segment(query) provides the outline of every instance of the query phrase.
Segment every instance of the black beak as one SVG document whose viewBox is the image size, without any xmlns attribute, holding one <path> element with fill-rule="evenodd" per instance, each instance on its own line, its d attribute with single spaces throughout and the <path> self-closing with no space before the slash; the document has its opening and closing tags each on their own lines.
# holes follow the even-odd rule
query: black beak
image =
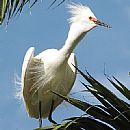
<svg viewBox="0 0 130 130">
<path fill-rule="evenodd" d="M 94 21 L 95 25 L 96 24 L 104 27 L 111 28 L 111 26 L 105 23 L 98 20 Z"/>
</svg>

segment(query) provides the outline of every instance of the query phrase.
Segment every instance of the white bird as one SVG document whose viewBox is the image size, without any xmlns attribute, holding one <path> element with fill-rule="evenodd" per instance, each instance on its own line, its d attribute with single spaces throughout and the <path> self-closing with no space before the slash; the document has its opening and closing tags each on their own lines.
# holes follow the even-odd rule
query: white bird
<svg viewBox="0 0 130 130">
<path fill-rule="evenodd" d="M 49 118 L 49 119 L 52 123 L 56 123 L 56 122 L 52 120 L 51 115 L 55 108 L 64 100 L 51 92 L 52 91 L 59 93 L 66 96 L 70 91 L 75 81 L 76 77 L 76 68 L 73 66 L 77 66 L 76 56 L 73 52 L 74 49 L 79 42 L 86 34 L 88 32 L 92 29 L 98 25 L 100 25 L 106 27 L 110 27 L 109 25 L 99 21 L 95 16 L 88 6 L 85 6 L 81 4 L 74 4 L 74 3 L 68 5 L 69 11 L 71 15 L 71 17 L 69 20 L 70 24 L 70 28 L 67 39 L 64 46 L 60 49 L 59 50 L 55 49 L 48 49 L 42 52 L 36 56 L 34 56 L 34 47 L 30 47 L 27 52 L 24 58 L 24 60 L 22 68 L 22 90 L 23 98 L 25 103 L 26 109 L 30 117 L 38 119 L 40 119 L 39 123 L 39 127 L 41 127 L 42 123 L 42 118 L 50 117 Z"/>
</svg>

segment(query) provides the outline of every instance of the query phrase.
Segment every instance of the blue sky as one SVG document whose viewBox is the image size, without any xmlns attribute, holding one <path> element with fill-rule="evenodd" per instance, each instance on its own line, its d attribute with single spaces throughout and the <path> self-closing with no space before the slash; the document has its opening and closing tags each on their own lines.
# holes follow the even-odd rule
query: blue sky
<svg viewBox="0 0 130 130">
<path fill-rule="evenodd" d="M 7 29 L 7 33 L 5 30 L 5 25 L 1 26 L 0 31 L 0 56 L 1 54 L 0 63 L 0 115 L 0 130 L 6 129 L 7 130 L 31 130 L 38 126 L 38 122 L 34 119 L 29 118 L 25 110 L 23 103 L 19 100 L 15 98 L 16 88 L 19 88 L 15 84 L 15 74 L 21 75 L 21 68 L 24 56 L 26 52 L 29 47 L 34 46 L 35 48 L 35 55 L 42 51 L 48 48 L 61 48 L 66 40 L 68 29 L 69 31 L 69 25 L 67 21 L 69 17 L 66 7 L 66 3 L 70 3 L 67 1 L 59 7 L 54 9 L 48 9 L 48 7 L 51 2 L 45 1 L 42 2 L 40 1 L 33 7 L 31 16 L 29 10 L 26 6 L 23 12 L 20 17 L 14 18 L 10 23 Z M 87 69 L 92 75 L 100 81 L 107 85 L 112 90 L 116 93 L 116 92 L 110 85 L 103 74 L 104 66 L 104 62 L 106 65 L 106 73 L 111 76 L 112 74 L 116 77 L 126 85 L 130 87 L 130 76 L 127 74 L 130 70 L 130 4 L 129 0 L 111 0 L 107 1 L 101 0 L 96 1 L 92 0 L 80 0 L 79 3 L 87 4 L 93 11 L 98 18 L 107 23 L 111 23 L 112 29 L 108 29 L 101 27 L 96 28 L 87 34 L 85 38 L 79 44 L 74 51 L 77 55 L 78 63 L 79 68 L 83 70 Z M 63 105 L 59 106 L 54 113 L 54 119 L 60 122 L 64 117 L 68 117 L 81 114 L 81 112 L 72 106 L 64 102 Z M 84 80 L 78 75 L 76 82 L 71 93 L 84 89 L 78 80 Z M 88 101 L 92 100 L 89 94 L 86 98 L 87 102 Z M 44 125 L 48 125 L 50 123 L 46 120 L 44 120 Z M 73 95 L 77 98 L 82 95 Z"/>
</svg>

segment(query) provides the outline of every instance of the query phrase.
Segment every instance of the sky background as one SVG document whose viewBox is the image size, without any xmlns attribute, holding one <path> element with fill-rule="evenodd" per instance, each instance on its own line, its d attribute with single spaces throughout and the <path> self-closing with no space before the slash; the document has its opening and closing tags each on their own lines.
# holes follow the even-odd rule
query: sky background
<svg viewBox="0 0 130 130">
<path fill-rule="evenodd" d="M 30 11 L 26 6 L 23 11 L 20 17 L 16 17 L 12 19 L 8 26 L 7 31 L 5 29 L 5 25 L 1 26 L 0 31 L 0 93 L 0 130 L 31 130 L 38 126 L 38 121 L 34 119 L 29 118 L 25 109 L 23 102 L 15 98 L 16 90 L 20 87 L 17 85 L 15 85 L 15 80 L 16 74 L 20 76 L 23 59 L 26 52 L 29 47 L 34 46 L 35 48 L 35 54 L 37 54 L 44 50 L 48 48 L 61 48 L 66 40 L 68 29 L 69 31 L 69 25 L 67 21 L 69 17 L 69 13 L 68 13 L 65 5 L 71 1 L 65 1 L 62 5 L 57 8 L 53 9 L 47 9 L 52 1 L 53 0 L 46 0 L 42 2 L 39 0 L 36 5 L 32 9 L 31 16 Z M 107 74 L 111 76 L 113 75 L 119 79 L 123 83 L 130 88 L 130 76 L 127 74 L 130 70 L 130 0 L 106 0 L 108 1 L 100 0 L 82 0 L 76 1 L 76 0 L 72 2 L 79 2 L 88 5 L 99 19 L 109 24 L 113 27 L 110 29 L 99 27 L 94 29 L 86 35 L 86 36 L 80 43 L 74 51 L 77 55 L 78 65 L 80 69 L 84 71 L 85 69 L 101 82 L 108 86 L 108 88 L 117 93 L 111 86 L 106 79 L 104 75 L 104 62 L 105 64 L 105 69 Z M 67 103 L 64 103 L 58 107 L 53 114 L 54 119 L 59 123 L 64 118 L 70 117 L 76 115 L 80 115 L 82 112 Z M 79 74 L 73 88 L 71 92 L 72 97 L 78 98 L 82 98 L 83 94 L 79 92 L 77 95 L 72 93 L 86 89 L 81 85 L 80 80 L 83 81 L 82 77 Z M 93 96 L 87 94 L 85 98 L 89 103 L 96 102 L 92 97 Z M 43 120 L 44 125 L 48 125 L 50 124 L 47 120 Z"/>
</svg>

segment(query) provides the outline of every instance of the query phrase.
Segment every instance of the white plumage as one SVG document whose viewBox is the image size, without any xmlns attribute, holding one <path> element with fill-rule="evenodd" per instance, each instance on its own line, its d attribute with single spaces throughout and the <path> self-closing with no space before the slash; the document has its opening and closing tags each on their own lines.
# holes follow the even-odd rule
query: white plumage
<svg viewBox="0 0 130 130">
<path fill-rule="evenodd" d="M 38 105 L 40 100 L 42 104 L 42 117 L 44 118 L 48 116 L 50 112 L 50 109 L 52 104 L 52 100 L 55 100 L 54 104 L 53 109 L 62 102 L 62 99 L 53 94 L 48 90 L 51 90 L 64 95 L 67 95 L 74 83 L 76 75 L 76 71 L 73 65 L 76 65 L 76 60 L 73 52 L 67 62 L 68 63 L 61 64 L 60 58 L 59 51 L 55 49 L 51 49 L 44 51 L 38 55 L 34 57 L 34 49 L 32 46 L 26 53 L 22 69 L 22 77 L 23 91 L 23 95 L 25 102 L 27 110 L 30 116 L 35 118 L 39 118 L 39 109 Z"/>
<path fill-rule="evenodd" d="M 72 23 L 80 21 L 83 21 L 83 18 L 86 22 L 87 17 L 91 16 L 92 17 L 96 18 L 94 14 L 93 14 L 91 10 L 88 6 L 84 6 L 81 4 L 77 4 L 73 3 L 71 4 L 70 4 L 67 6 L 71 15 L 70 19 L 69 17 L 69 22 Z"/>
<path fill-rule="evenodd" d="M 48 117 L 50 113 L 50 110 L 52 106 L 52 102 L 54 103 L 53 106 L 52 110 L 56 110 L 54 109 L 64 100 L 52 93 L 50 90 L 54 91 L 63 95 L 67 95 L 70 91 L 75 81 L 76 75 L 76 70 L 74 66 L 77 66 L 75 54 L 73 53 L 72 53 L 74 49 L 78 43 L 85 35 L 88 31 L 97 26 L 97 24 L 104 26 L 106 26 L 106 24 L 102 23 L 97 20 L 95 16 L 89 8 L 89 7 L 81 5 L 82 4 L 70 4 L 68 7 L 71 14 L 71 18 L 69 20 L 71 24 L 67 39 L 64 46 L 60 49 L 59 50 L 55 49 L 49 49 L 44 51 L 36 56 L 34 56 L 34 47 L 29 48 L 25 56 L 22 68 L 22 91 L 25 104 L 27 111 L 30 117 L 37 118 L 39 118 L 39 102 L 41 102 L 41 117 L 44 118 Z"/>
</svg>

